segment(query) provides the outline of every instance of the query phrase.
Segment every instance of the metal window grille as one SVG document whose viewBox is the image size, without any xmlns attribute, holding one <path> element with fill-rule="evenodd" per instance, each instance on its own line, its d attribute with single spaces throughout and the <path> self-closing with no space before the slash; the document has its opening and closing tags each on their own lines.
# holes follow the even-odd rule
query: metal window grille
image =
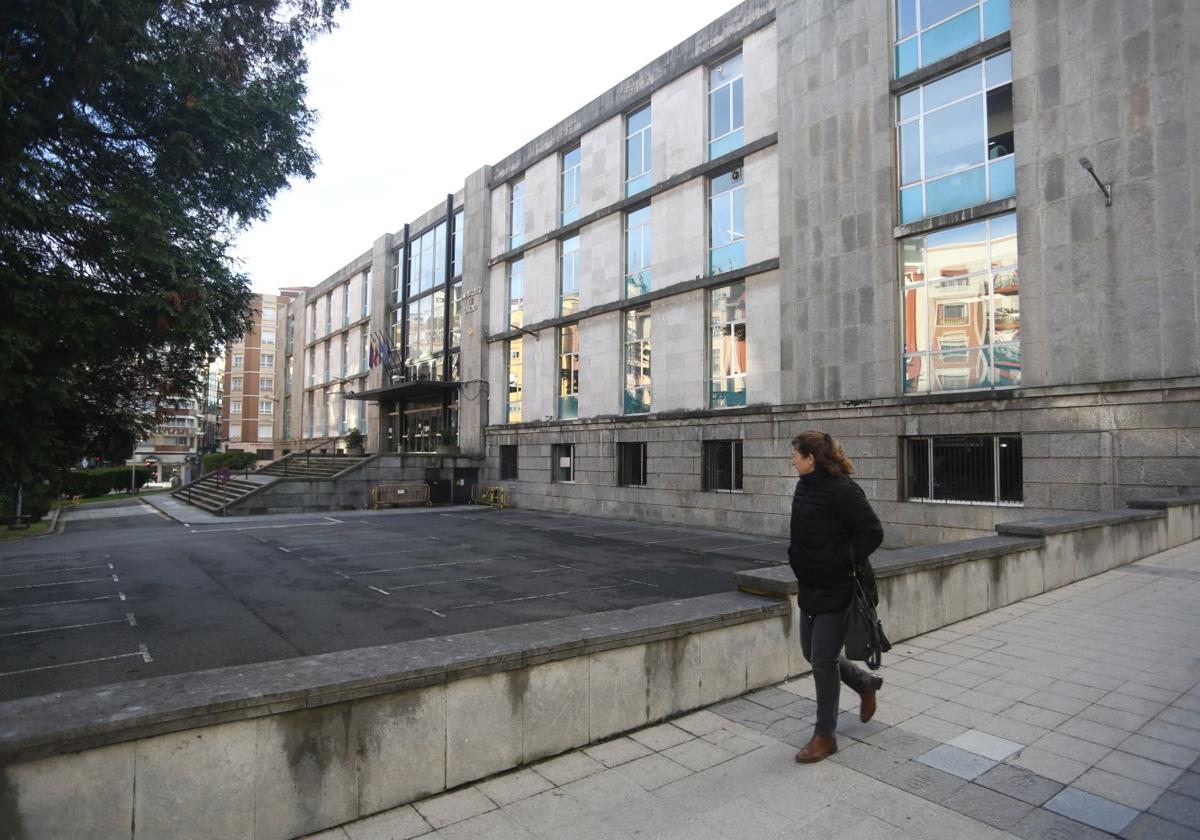
<svg viewBox="0 0 1200 840">
<path fill-rule="evenodd" d="M 518 477 L 518 445 L 500 445 L 500 476 L 501 480 L 516 480 Z"/>
<path fill-rule="evenodd" d="M 906 500 L 957 503 L 994 504 L 1020 504 L 1023 500 L 1023 479 L 1020 435 L 981 435 L 977 436 L 947 436 L 907 438 L 902 441 L 905 470 L 904 488 Z"/>
<path fill-rule="evenodd" d="M 647 482 L 647 457 L 646 453 L 647 447 L 645 443 L 618 443 L 618 485 L 623 486 L 644 486 Z"/>
<path fill-rule="evenodd" d="M 734 492 L 743 490 L 743 442 L 739 440 L 719 440 L 704 442 L 703 463 L 704 490 L 718 492 Z"/>
</svg>

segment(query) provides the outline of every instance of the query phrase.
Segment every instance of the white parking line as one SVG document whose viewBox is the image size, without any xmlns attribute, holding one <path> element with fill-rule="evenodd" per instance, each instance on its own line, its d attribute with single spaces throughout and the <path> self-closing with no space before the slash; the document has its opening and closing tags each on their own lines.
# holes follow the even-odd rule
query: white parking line
<svg viewBox="0 0 1200 840">
<path fill-rule="evenodd" d="M 115 660 L 132 657 L 142 657 L 145 663 L 150 663 L 154 661 L 149 653 L 146 645 L 142 644 L 137 652 L 63 663 L 7 672 L 0 672 L 0 678 L 8 677 L 47 670 L 77 666 Z"/>
<path fill-rule="evenodd" d="M 279 529 L 309 527 L 330 527 L 328 523 L 324 522 L 312 522 L 308 523 L 301 523 L 265 526 L 251 526 L 243 527 L 194 529 L 190 532 L 196 534 L 209 533 L 215 533 L 236 532 L 269 529 Z"/>
<path fill-rule="evenodd" d="M 388 591 L 374 586 L 368 585 L 367 588 L 386 596 L 392 594 Z"/>
<path fill-rule="evenodd" d="M 93 582 L 105 581 L 109 578 L 95 578 L 93 579 L 81 579 L 34 584 L 23 585 L 10 587 L 0 587 L 0 591 L 13 591 L 54 586 L 59 586 Z M 114 581 L 117 577 L 113 575 Z"/>
<path fill-rule="evenodd" d="M 523 596 L 514 598 L 445 607 L 443 609 L 450 611 L 526 601 L 544 598 L 558 597 L 563 595 L 602 590 L 621 587 L 622 583 L 610 585 L 573 590 L 568 590 L 540 595 Z"/>
<path fill-rule="evenodd" d="M 640 543 L 644 545 L 652 545 L 662 543 L 681 541 L 700 539 L 702 539 L 707 535 L 699 534 L 692 534 L 688 536 L 673 538 L 662 540 L 647 541 Z"/>
<path fill-rule="evenodd" d="M 0 633 L 0 638 L 21 636 L 65 630 L 78 629 L 113 624 L 122 624 L 127 623 L 131 626 L 136 626 L 136 620 L 132 613 L 126 613 L 126 617 L 110 620 L 76 624 L 29 630 Z"/>
<path fill-rule="evenodd" d="M 534 570 L 457 579 L 453 579 L 406 585 L 394 587 L 387 592 L 389 593 L 414 588 L 419 588 L 453 583 L 478 581 L 520 576 L 525 575 L 540 574 L 564 570 L 562 566 L 556 566 L 552 568 L 538 569 Z"/>
<path fill-rule="evenodd" d="M 50 569 L 40 569 L 32 571 L 12 572 L 0 573 L 0 577 L 21 576 L 25 576 L 37 574 L 52 574 L 56 573 L 80 571 L 101 568 L 113 569 L 112 563 L 87 566 Z"/>
<path fill-rule="evenodd" d="M 359 577 L 368 575 L 401 571 L 406 571 L 412 569 L 434 568 L 450 566 L 473 564 L 488 562 L 497 558 L 484 558 L 459 561 L 449 561 L 442 563 L 426 564 L 385 569 L 381 569 L 354 573 Z"/>
<path fill-rule="evenodd" d="M 33 563 L 51 561 L 61 561 L 63 562 L 83 559 L 83 554 L 74 554 L 72 555 L 49 555 L 42 557 L 33 557 L 9 559 L 0 560 L 0 563 L 7 565 L 19 563 Z"/>
<path fill-rule="evenodd" d="M 88 602 L 118 598 L 123 601 L 125 600 L 124 594 L 120 592 L 115 596 L 110 595 L 87 598 L 73 599 L 50 602 L 43 602 L 17 605 L 5 607 L 0 607 L 0 612 L 66 604 Z"/>
</svg>

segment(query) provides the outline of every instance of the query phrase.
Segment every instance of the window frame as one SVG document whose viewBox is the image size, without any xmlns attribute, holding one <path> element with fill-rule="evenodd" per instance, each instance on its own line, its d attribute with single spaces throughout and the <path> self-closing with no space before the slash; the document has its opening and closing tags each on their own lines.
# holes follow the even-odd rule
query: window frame
<svg viewBox="0 0 1200 840">
<path fill-rule="evenodd" d="M 560 225 L 566 225 L 578 219 L 581 213 L 581 195 L 582 151 L 581 144 L 577 143 L 571 148 L 564 150 L 560 156 L 560 188 L 559 192 L 560 206 Z M 574 154 L 578 155 L 576 162 L 568 168 L 568 157 Z"/>
<path fill-rule="evenodd" d="M 519 448 L 517 444 L 500 444 L 499 449 L 499 480 L 506 481 L 519 480 Z"/>
<path fill-rule="evenodd" d="M 506 380 L 505 423 L 522 423 L 523 395 L 523 338 L 518 337 L 505 341 L 506 353 Z M 514 349 L 517 354 L 514 365 Z"/>
<path fill-rule="evenodd" d="M 649 487 L 647 463 L 647 444 L 643 442 L 617 442 L 617 485 L 623 487 Z"/>
<path fill-rule="evenodd" d="M 707 297 L 709 322 L 708 337 L 708 352 L 709 368 L 707 380 L 708 388 L 708 407 L 712 409 L 739 408 L 748 404 L 748 380 L 749 366 L 748 337 L 748 289 L 745 279 L 708 290 Z M 744 363 L 741 370 L 726 376 L 718 358 L 714 339 L 720 330 L 723 339 L 727 333 L 734 360 L 741 361 L 737 353 L 738 345 L 738 325 L 741 326 L 742 338 L 740 344 L 744 344 Z M 714 315 L 715 295 L 730 289 L 730 299 L 736 299 L 739 295 L 734 291 L 741 286 L 741 318 L 718 320 Z M 719 394 L 740 394 L 740 401 L 728 402 L 728 397 L 719 405 L 716 396 L 718 391 L 715 387 L 717 382 L 728 383 L 739 379 L 742 386 L 740 391 L 721 388 Z M 725 305 L 725 314 L 728 314 L 729 305 Z"/>
<path fill-rule="evenodd" d="M 1024 507 L 1023 452 L 1022 435 L 1018 432 L 969 435 L 923 435 L 902 437 L 898 440 L 902 473 L 899 485 L 900 501 L 924 504 L 955 504 L 997 507 Z M 935 445 L 946 447 L 982 443 L 986 439 L 990 452 L 977 453 L 990 464 L 991 474 L 990 498 L 959 498 L 935 495 L 939 483 L 947 483 L 945 479 L 939 482 L 937 475 L 939 463 L 937 459 Z M 1006 456 L 1013 460 L 1006 466 L 1003 460 Z M 925 495 L 920 495 L 921 484 L 925 490 Z M 1001 451 L 1011 447 L 1008 453 Z"/>
<path fill-rule="evenodd" d="M 525 179 L 523 175 L 514 179 L 509 183 L 508 220 L 508 250 L 524 245 L 525 229 L 524 207 L 525 187 Z"/>
<path fill-rule="evenodd" d="M 631 110 L 625 115 L 625 196 L 630 197 L 648 189 L 652 184 L 652 134 L 653 122 L 652 103 L 648 102 Z M 642 162 L 642 169 L 636 173 L 632 171 L 632 150 L 636 141 L 639 151 L 639 156 Z M 643 113 L 647 114 L 646 125 L 635 130 L 631 131 L 632 122 Z"/>
<path fill-rule="evenodd" d="M 575 483 L 575 443 L 553 443 L 551 447 L 551 483 Z M 565 467 L 561 466 L 564 457 L 570 463 Z M 560 477 L 560 470 L 566 470 L 566 478 Z"/>
<path fill-rule="evenodd" d="M 1004 147 L 993 146 L 989 102 L 1007 88 L 1010 103 L 1013 93 L 1011 50 L 1004 49 L 898 93 L 894 103 L 897 206 L 897 221 L 901 224 L 909 224 L 1015 195 L 1015 147 L 993 157 L 993 151 Z M 927 171 L 927 120 L 941 113 L 971 105 L 976 96 L 979 100 L 976 115 L 982 126 L 982 155 L 979 161 L 930 175 Z M 926 92 L 938 90 L 938 85 L 962 78 L 972 71 L 977 71 L 978 84 L 943 101 L 939 99 L 926 111 Z M 916 176 L 905 181 L 906 159 L 909 153 L 915 154 Z M 978 178 L 980 174 L 982 178 L 980 185 L 963 184 L 964 177 Z M 951 200 L 946 204 L 946 196 L 965 195 L 967 202 Z M 983 190 L 977 197 L 972 190 Z"/>
<path fill-rule="evenodd" d="M 574 323 L 558 327 L 558 382 L 556 406 L 556 415 L 559 420 L 576 419 L 579 415 L 579 401 L 581 367 L 580 334 L 579 323 Z"/>
<path fill-rule="evenodd" d="M 735 494 L 744 493 L 744 441 L 740 439 L 715 439 L 703 441 L 702 458 L 702 491 L 709 492 Z M 720 462 L 727 454 L 720 449 L 728 447 L 729 487 L 717 486 L 720 479 Z"/>
<path fill-rule="evenodd" d="M 931 22 L 922 21 L 921 0 L 895 0 L 891 8 L 894 24 L 891 35 L 893 72 L 895 78 L 901 78 L 1005 32 L 1011 30 L 1011 9 L 1009 0 L 971 0 L 961 8 Z M 938 28 L 978 11 L 977 38 L 963 42 L 949 52 L 926 57 L 925 37 Z M 905 31 L 906 18 L 911 18 L 911 31 Z M 900 57 L 905 52 L 905 61 Z M 992 15 L 989 21 L 989 10 Z"/>
<path fill-rule="evenodd" d="M 622 400 L 623 414 L 634 416 L 645 415 L 652 412 L 653 360 L 653 343 L 652 338 L 653 318 L 651 307 L 647 306 L 625 311 L 622 341 Z M 640 332 L 637 328 L 639 316 L 643 316 L 647 328 L 645 337 L 641 336 Z M 644 364 L 638 363 L 636 371 L 633 362 L 634 357 L 646 360 Z M 630 392 L 642 392 L 645 398 L 637 399 Z M 645 406 L 645 410 L 631 410 L 631 406 Z M 631 386 L 631 381 L 636 381 L 642 384 Z"/>
<path fill-rule="evenodd" d="M 626 211 L 624 215 L 625 252 L 624 257 L 624 295 L 626 299 L 648 293 L 653 290 L 653 236 L 651 203 L 648 202 L 640 206 Z M 631 259 L 633 252 L 632 246 L 636 237 L 639 246 L 636 252 L 640 259 L 641 264 L 635 271 Z M 633 226 L 634 217 L 642 218 L 641 213 L 645 213 L 644 220 Z"/>
<path fill-rule="evenodd" d="M 744 165 L 740 162 L 707 177 L 707 190 L 708 272 L 710 276 L 745 267 L 746 263 L 745 244 L 746 240 L 745 219 L 745 188 Z M 718 245 L 714 243 L 714 229 L 717 217 L 715 212 L 719 204 L 728 198 L 728 214 L 731 225 L 736 226 L 740 216 L 742 229 L 740 233 L 732 228 L 728 231 L 730 239 Z M 717 181 L 730 175 L 730 186 L 716 192 Z M 728 255 L 728 266 L 718 263 Z"/>
<path fill-rule="evenodd" d="M 706 100 L 708 111 L 707 134 L 708 159 L 713 160 L 744 145 L 745 113 L 744 86 L 744 51 L 740 46 L 719 60 L 708 65 L 706 74 L 708 90 Z M 714 136 L 715 126 L 714 117 L 717 107 L 715 103 L 725 88 L 729 88 L 728 112 L 730 128 L 723 134 Z M 720 84 L 714 85 L 714 77 L 723 75 L 725 66 L 738 59 L 737 76 L 723 78 Z M 740 109 L 734 104 L 740 100 Z"/>
<path fill-rule="evenodd" d="M 558 244 L 558 316 L 565 316 L 577 312 L 581 307 L 581 232 L 561 239 Z M 568 289 L 568 276 L 572 278 L 573 288 Z"/>
</svg>

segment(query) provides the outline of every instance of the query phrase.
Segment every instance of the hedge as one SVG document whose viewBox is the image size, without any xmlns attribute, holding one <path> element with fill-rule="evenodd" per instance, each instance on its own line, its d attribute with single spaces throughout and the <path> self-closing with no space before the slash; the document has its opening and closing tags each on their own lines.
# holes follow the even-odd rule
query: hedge
<svg viewBox="0 0 1200 840">
<path fill-rule="evenodd" d="M 203 473 L 208 474 L 223 467 L 227 467 L 232 471 L 237 471 L 253 466 L 257 459 L 256 453 L 243 451 L 231 451 L 223 453 L 211 453 L 203 456 Z"/>
<path fill-rule="evenodd" d="M 60 492 L 68 497 L 77 495 L 87 497 L 103 496 L 113 491 L 129 492 L 131 471 L 134 473 L 135 487 L 139 488 L 152 478 L 152 472 L 148 467 L 114 466 L 90 469 L 73 469 L 63 473 Z"/>
</svg>

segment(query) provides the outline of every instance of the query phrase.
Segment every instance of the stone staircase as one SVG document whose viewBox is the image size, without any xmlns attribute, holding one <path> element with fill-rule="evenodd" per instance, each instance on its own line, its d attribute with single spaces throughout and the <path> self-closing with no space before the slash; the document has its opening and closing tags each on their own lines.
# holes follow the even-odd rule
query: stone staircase
<svg viewBox="0 0 1200 840">
<path fill-rule="evenodd" d="M 215 471 L 171 494 L 175 499 L 216 514 L 222 514 L 226 507 L 266 484 L 273 483 L 274 479 L 263 480 L 254 474 L 241 477 L 231 477 L 226 481 L 221 481 Z"/>
<path fill-rule="evenodd" d="M 256 475 L 299 478 L 329 478 L 367 460 L 367 456 L 322 455 L 300 452 L 290 454 L 274 461 L 256 471 Z"/>
</svg>

